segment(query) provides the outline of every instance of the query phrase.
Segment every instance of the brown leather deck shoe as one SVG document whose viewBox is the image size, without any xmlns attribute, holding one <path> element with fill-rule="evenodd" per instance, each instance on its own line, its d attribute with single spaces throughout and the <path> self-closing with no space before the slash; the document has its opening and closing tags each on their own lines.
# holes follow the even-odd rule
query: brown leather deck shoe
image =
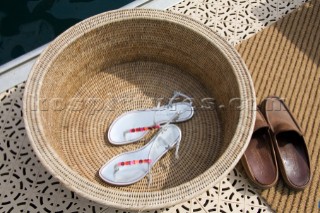
<svg viewBox="0 0 320 213">
<path fill-rule="evenodd" d="M 310 181 L 311 177 L 310 163 L 307 149 L 303 135 L 301 130 L 295 119 L 293 117 L 288 108 L 280 98 L 276 97 L 269 97 L 262 102 L 260 106 L 261 110 L 265 117 L 274 135 L 274 147 L 280 171 L 284 180 L 289 187 L 296 190 L 300 190 L 305 188 Z"/>
<path fill-rule="evenodd" d="M 276 158 L 273 146 L 272 138 L 270 134 L 270 129 L 268 124 L 259 110 L 257 110 L 256 116 L 256 120 L 253 134 L 250 142 L 241 160 L 245 170 L 251 182 L 260 188 L 266 189 L 271 187 L 275 185 L 278 179 L 278 170 Z"/>
</svg>

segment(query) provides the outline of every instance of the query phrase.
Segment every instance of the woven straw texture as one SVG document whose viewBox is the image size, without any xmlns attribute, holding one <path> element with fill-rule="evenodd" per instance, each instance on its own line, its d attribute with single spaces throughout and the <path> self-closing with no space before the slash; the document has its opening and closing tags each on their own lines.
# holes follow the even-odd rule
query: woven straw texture
<svg viewBox="0 0 320 213">
<path fill-rule="evenodd" d="M 150 10 L 125 10 L 116 12 L 105 13 L 86 20 L 73 27 L 57 38 L 44 52 L 34 66 L 27 83 L 24 98 L 24 113 L 27 132 L 35 151 L 44 165 L 63 183 L 72 190 L 91 200 L 113 207 L 136 210 L 154 209 L 170 206 L 189 199 L 203 192 L 222 178 L 235 166 L 246 147 L 252 131 L 255 115 L 255 96 L 252 82 L 246 67 L 234 49 L 209 29 L 189 18 L 165 12 Z M 96 173 L 103 164 L 117 154 L 140 147 L 152 137 L 153 131 L 140 142 L 123 146 L 113 146 L 107 141 L 106 133 L 111 122 L 118 116 L 127 110 L 155 107 L 159 100 L 165 105 L 176 89 L 194 98 L 196 110 L 194 117 L 190 121 L 178 124 L 183 134 L 179 153 L 180 157 L 177 161 L 172 152 L 167 153 L 152 169 L 153 182 L 148 189 L 147 178 L 132 185 L 121 188 L 104 183 Z"/>
<path fill-rule="evenodd" d="M 313 176 L 311 183 L 304 191 L 296 192 L 288 189 L 281 179 L 276 187 L 261 192 L 261 194 L 276 212 L 319 212 L 318 204 L 320 196 L 320 155 L 320 145 L 319 141 L 320 123 L 319 113 L 320 105 L 320 96 L 319 92 L 320 78 L 320 0 L 308 2 L 297 10 L 256 35 L 243 43 L 237 47 L 252 74 L 257 94 L 257 100 L 261 100 L 269 95 L 276 95 L 283 97 L 304 131 L 307 145 L 311 160 L 311 169 Z"/>
</svg>

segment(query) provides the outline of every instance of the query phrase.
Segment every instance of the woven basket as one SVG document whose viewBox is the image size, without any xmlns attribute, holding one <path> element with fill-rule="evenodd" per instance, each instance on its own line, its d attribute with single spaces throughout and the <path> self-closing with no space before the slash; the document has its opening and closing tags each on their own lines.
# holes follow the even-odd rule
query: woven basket
<svg viewBox="0 0 320 213">
<path fill-rule="evenodd" d="M 117 208 L 136 210 L 156 209 L 171 206 L 190 199 L 203 192 L 214 185 L 230 171 L 240 159 L 246 147 L 253 129 L 255 114 L 255 95 L 251 79 L 243 62 L 232 46 L 209 29 L 190 18 L 184 16 L 161 11 L 139 9 L 109 12 L 92 17 L 72 27 L 54 40 L 42 54 L 34 66 L 27 82 L 24 98 L 24 116 L 27 132 L 35 152 L 45 167 L 69 189 L 93 201 Z M 174 91 L 180 91 L 194 98 L 196 110 L 193 118 L 187 122 L 176 124 L 182 129 L 182 139 L 179 152 L 180 159 L 176 160 L 173 151 L 169 151 L 152 169 L 153 181 L 149 188 L 147 177 L 131 186 L 120 187 L 107 184 L 100 179 L 98 173 L 99 168 L 112 157 L 123 152 L 136 149 L 146 144 L 155 132 L 151 132 L 140 142 L 122 146 L 114 146 L 109 143 L 106 134 L 109 126 L 114 119 L 125 111 L 136 109 L 155 107 L 160 99 L 164 105 L 172 95 Z"/>
</svg>

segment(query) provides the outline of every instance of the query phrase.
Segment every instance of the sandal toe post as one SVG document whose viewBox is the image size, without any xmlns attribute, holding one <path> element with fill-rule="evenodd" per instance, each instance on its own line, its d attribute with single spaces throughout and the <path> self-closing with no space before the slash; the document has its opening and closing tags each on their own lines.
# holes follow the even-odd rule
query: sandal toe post
<svg viewBox="0 0 320 213">
<path fill-rule="evenodd" d="M 256 116 L 256 121 L 253 134 L 249 144 L 241 160 L 244 168 L 251 182 L 260 188 L 264 189 L 269 188 L 273 186 L 277 183 L 278 177 L 278 169 L 272 142 L 272 138 L 270 134 L 269 127 L 263 116 L 258 109 Z"/>
<path fill-rule="evenodd" d="M 261 102 L 261 107 L 266 119 L 267 120 L 274 135 L 274 146 L 281 174 L 286 184 L 291 188 L 295 190 L 301 190 L 305 188 L 310 181 L 311 177 L 310 162 L 306 144 L 301 129 L 285 104 L 280 98 L 276 97 L 270 97 Z"/>
</svg>

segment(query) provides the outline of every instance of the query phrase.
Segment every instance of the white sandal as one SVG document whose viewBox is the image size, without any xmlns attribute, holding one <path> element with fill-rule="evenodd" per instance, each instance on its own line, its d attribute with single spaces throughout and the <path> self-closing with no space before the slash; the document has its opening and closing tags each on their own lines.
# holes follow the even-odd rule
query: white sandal
<svg viewBox="0 0 320 213">
<path fill-rule="evenodd" d="M 162 126 L 158 133 L 153 137 L 149 143 L 137 150 L 123 153 L 113 158 L 109 161 L 100 169 L 99 174 L 102 179 L 106 182 L 115 185 L 127 185 L 132 184 L 140 180 L 148 174 L 149 174 L 149 185 L 151 182 L 151 169 L 160 158 L 169 150 L 174 147 L 176 147 L 176 156 L 178 159 L 178 152 L 179 146 L 181 139 L 181 131 L 179 127 L 175 125 L 169 123 L 163 126 Z"/>
<path fill-rule="evenodd" d="M 177 111 L 180 115 L 170 122 L 182 122 L 187 120 L 191 118 L 194 114 L 194 110 L 192 104 L 191 98 L 179 92 L 175 92 L 174 95 L 169 102 L 168 105 L 160 106 L 152 109 L 140 110 L 136 110 L 127 112 L 119 116 L 110 126 L 108 132 L 108 136 L 109 142 L 115 145 L 121 145 L 126 144 L 137 141 L 143 138 L 150 130 L 155 129 L 159 129 L 161 125 L 167 123 L 173 116 Z M 180 96 L 184 98 L 189 102 L 179 102 L 173 103 L 174 100 Z"/>
</svg>

